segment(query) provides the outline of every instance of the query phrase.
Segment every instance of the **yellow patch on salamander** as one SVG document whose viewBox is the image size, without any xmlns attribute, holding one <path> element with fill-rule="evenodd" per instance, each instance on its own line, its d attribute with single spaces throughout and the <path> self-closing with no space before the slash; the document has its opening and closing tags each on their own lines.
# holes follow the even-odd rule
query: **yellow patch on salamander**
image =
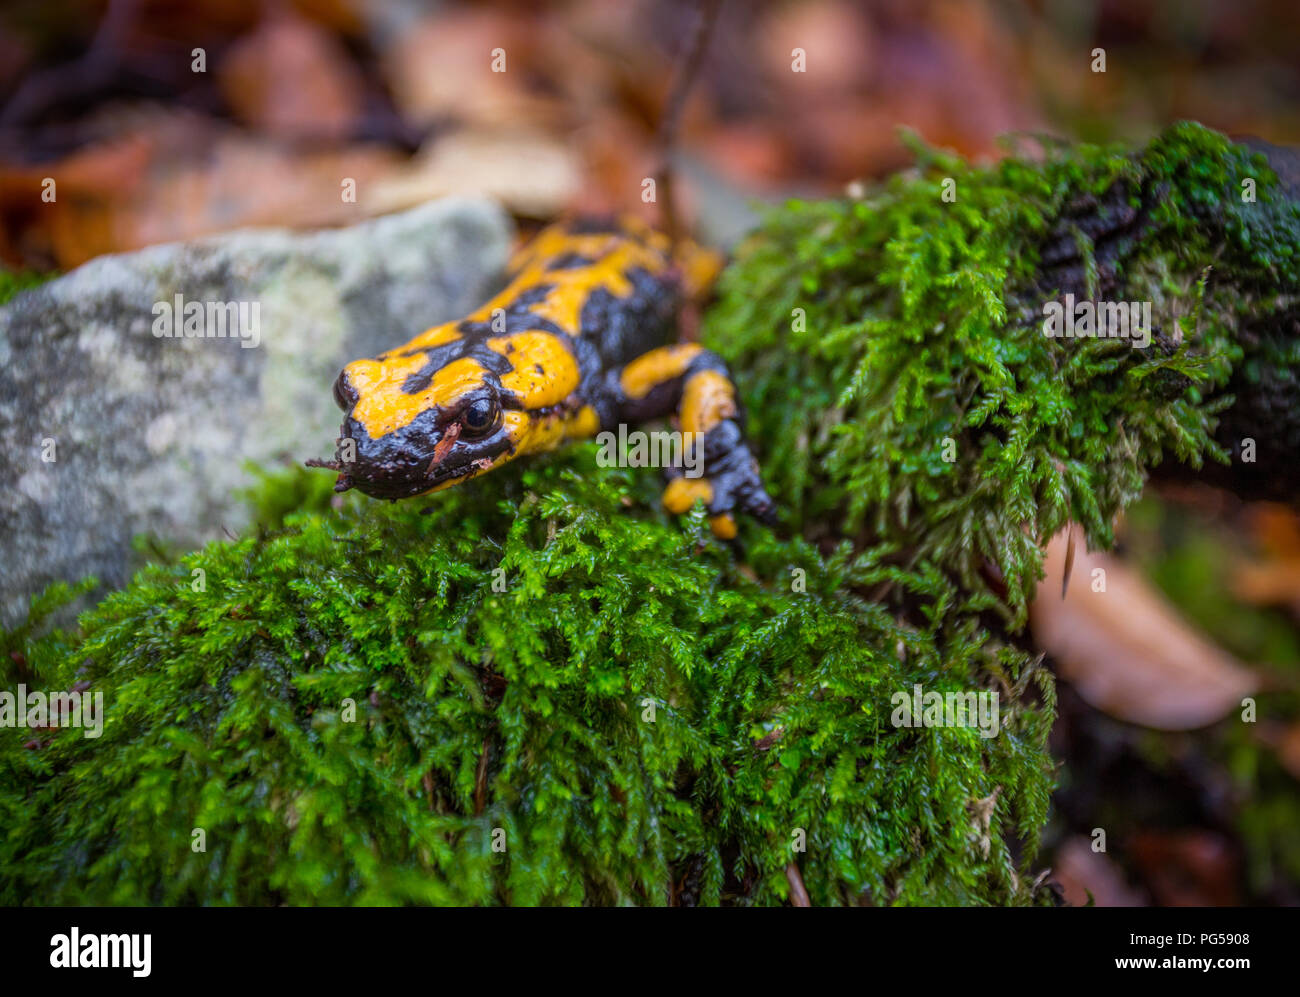
<svg viewBox="0 0 1300 997">
<path fill-rule="evenodd" d="M 467 357 L 455 360 L 435 372 L 428 387 L 416 393 L 407 393 L 402 389 L 407 377 L 418 372 L 426 363 L 422 354 L 385 361 L 360 360 L 346 366 L 345 374 L 360 396 L 352 411 L 352 418 L 361 424 L 372 439 L 378 439 L 410 424 L 422 413 L 440 405 L 448 405 L 471 389 L 483 383 L 484 369 L 476 360 Z"/>
<path fill-rule="evenodd" d="M 579 335 L 582 310 L 594 291 L 602 289 L 619 298 L 627 297 L 634 289 L 626 273 L 637 266 L 655 274 L 666 269 L 666 260 L 662 251 L 615 235 L 567 235 L 557 231 L 542 234 L 521 262 L 510 283 L 499 295 L 468 317 L 475 321 L 490 321 L 494 312 L 511 307 L 523 289 L 552 285 L 551 290 L 528 310 L 534 315 L 553 323 L 569 335 Z M 553 260 L 564 253 L 594 260 L 589 265 L 558 271 L 550 269 Z"/>
<path fill-rule="evenodd" d="M 737 410 L 734 389 L 730 381 L 721 374 L 714 371 L 702 371 L 693 375 L 686 383 L 681 406 L 681 424 L 684 432 L 705 433 L 724 420 L 735 417 Z"/>
<path fill-rule="evenodd" d="M 490 338 L 486 341 L 489 348 L 511 360 L 515 369 L 500 376 L 502 387 L 518 396 L 528 409 L 546 408 L 561 403 L 578 388 L 581 378 L 577 363 L 571 351 L 551 333 L 539 331 L 528 331 L 506 336 Z"/>
<path fill-rule="evenodd" d="M 670 480 L 662 496 L 663 506 L 670 512 L 677 515 L 683 514 L 689 510 L 697 499 L 702 500 L 706 507 L 713 501 L 713 490 L 709 480 L 702 478 L 690 479 L 683 477 Z"/>
<path fill-rule="evenodd" d="M 702 347 L 695 344 L 675 344 L 651 350 L 625 366 L 620 376 L 620 385 L 629 397 L 635 399 L 644 398 L 655 386 L 681 376 L 686 370 L 692 360 L 702 352 Z"/>
</svg>

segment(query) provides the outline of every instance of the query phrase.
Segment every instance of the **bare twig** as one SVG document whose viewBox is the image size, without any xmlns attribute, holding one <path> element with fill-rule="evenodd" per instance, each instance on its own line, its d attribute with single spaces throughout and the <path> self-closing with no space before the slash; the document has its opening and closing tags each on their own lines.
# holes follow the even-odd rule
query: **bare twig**
<svg viewBox="0 0 1300 997">
<path fill-rule="evenodd" d="M 476 770 L 474 801 L 476 817 L 482 814 L 486 801 L 488 764 L 490 757 L 490 738 L 484 737 L 481 756 Z"/>
<path fill-rule="evenodd" d="M 84 97 L 104 88 L 120 64 L 124 37 L 136 16 L 139 0 L 111 0 L 85 52 L 72 62 L 32 73 L 22 83 L 0 112 L 0 126 L 14 126 L 33 119 L 63 101 Z"/>
<path fill-rule="evenodd" d="M 677 214 L 673 188 L 672 156 L 687 98 L 702 61 L 721 8 L 722 0 L 700 0 L 698 17 L 690 39 L 675 69 L 673 81 L 658 130 L 659 162 L 657 187 L 661 201 L 664 224 L 675 254 L 680 234 L 680 222 Z"/>
<path fill-rule="evenodd" d="M 786 876 L 791 888 L 791 893 L 790 897 L 792 905 L 798 907 L 810 907 L 811 903 L 797 863 L 793 862 L 788 863 L 785 869 Z"/>
<path fill-rule="evenodd" d="M 1067 597 L 1068 586 L 1072 571 L 1075 557 L 1075 535 L 1072 523 L 1067 523 L 1068 539 L 1064 568 L 1063 569 L 1061 595 L 1062 601 Z"/>
</svg>

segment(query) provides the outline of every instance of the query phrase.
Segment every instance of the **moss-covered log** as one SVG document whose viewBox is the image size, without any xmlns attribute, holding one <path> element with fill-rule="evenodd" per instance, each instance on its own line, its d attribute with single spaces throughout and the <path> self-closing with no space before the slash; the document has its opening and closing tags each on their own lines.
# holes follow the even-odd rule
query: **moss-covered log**
<svg viewBox="0 0 1300 997">
<path fill-rule="evenodd" d="M 598 467 L 592 445 L 501 471 L 434 498 L 431 513 L 359 500 L 332 506 L 321 485 L 291 475 L 268 482 L 259 532 L 150 569 L 81 618 L 81 633 L 40 635 L 38 622 L 3 636 L 3 686 L 103 691 L 109 718 L 98 740 L 74 730 L 0 731 L 0 902 L 293 903 L 779 903 L 798 874 L 814 903 L 1051 903 L 1034 866 L 1051 784 L 1052 684 L 1019 636 L 1047 537 L 1074 519 L 1097 545 L 1109 544 L 1112 520 L 1166 454 L 1196 465 L 1225 452 L 1213 435 L 1234 378 L 1277 385 L 1296 360 L 1284 319 L 1296 297 L 1296 212 L 1262 159 L 1189 124 L 1172 129 L 1141 151 L 1060 148 L 982 170 L 922 148 L 917 169 L 858 200 L 792 205 L 773 213 L 726 274 L 704 335 L 738 373 L 781 522 L 774 531 L 748 523 L 735 547 L 709 538 L 701 510 L 679 523 L 658 510 L 655 474 Z M 1156 332 L 1149 350 L 1114 341 L 1048 339 L 1041 333 L 1043 301 L 1072 289 L 1152 301 Z M 926 692 L 998 695 L 997 729 L 966 723 L 900 725 L 896 703 L 919 687 Z M 1256 202 L 1239 200 L 1243 178 L 1257 181 Z"/>
<path fill-rule="evenodd" d="M 1192 123 L 1169 128 L 1143 149 L 1051 146 L 1035 160 L 1008 158 L 991 170 L 918 146 L 918 168 L 855 200 L 792 204 L 774 215 L 724 275 L 722 300 L 711 314 L 707 335 L 740 373 L 793 527 L 829 543 L 845 536 L 902 564 L 939 564 L 966 593 L 986 593 L 1017 621 L 1038 574 L 1040 542 L 1071 520 L 1082 523 L 1093 546 L 1110 545 L 1112 516 L 1140 492 L 1150 470 L 1171 456 L 1200 473 L 1217 461 L 1246 492 L 1255 476 L 1292 480 L 1300 418 L 1295 389 L 1300 350 L 1294 319 L 1300 287 L 1300 205 L 1260 154 Z M 1069 294 L 1080 300 L 1151 303 L 1152 342 L 1139 350 L 1131 340 L 1046 337 L 1045 305 Z M 1243 429 L 1253 434 L 1256 472 L 1239 458 Z"/>
<path fill-rule="evenodd" d="M 1294 501 L 1300 490 L 1300 463 L 1291 458 L 1300 453 L 1300 298 L 1294 275 L 1300 248 L 1296 206 L 1300 203 L 1300 157 L 1295 150 L 1249 140 L 1217 161 L 1224 169 L 1203 175 L 1194 186 L 1178 175 L 1206 169 L 1207 160 L 1195 154 L 1179 162 L 1178 146 L 1146 152 L 1140 178 L 1121 180 L 1099 196 L 1085 196 L 1069 206 L 1040 252 L 1039 291 L 1126 300 L 1143 299 L 1154 292 L 1151 275 L 1166 268 L 1187 278 L 1196 264 L 1204 261 L 1207 288 L 1225 310 L 1235 297 L 1235 309 L 1223 315 L 1224 332 L 1198 345 L 1204 351 L 1224 350 L 1233 360 L 1228 383 L 1211 391 L 1226 404 L 1213 437 L 1229 460 L 1192 468 L 1182 464 L 1163 467 L 1161 476 L 1196 477 L 1230 489 L 1244 497 Z M 1182 212 L 1170 212 L 1166 200 L 1193 194 Z M 1095 290 L 1089 286 L 1089 247 L 1096 267 Z M 1188 245 L 1183 240 L 1189 221 L 1194 234 Z M 1253 452 L 1242 445 L 1253 439 Z"/>
</svg>

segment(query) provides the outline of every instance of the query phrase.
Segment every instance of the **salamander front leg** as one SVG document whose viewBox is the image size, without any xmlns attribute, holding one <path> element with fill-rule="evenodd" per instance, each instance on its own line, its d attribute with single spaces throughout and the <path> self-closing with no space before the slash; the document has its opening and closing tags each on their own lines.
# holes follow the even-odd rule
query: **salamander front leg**
<svg viewBox="0 0 1300 997">
<path fill-rule="evenodd" d="M 692 478 L 678 469 L 669 469 L 671 478 L 662 497 L 666 508 L 675 514 L 686 513 L 697 498 L 704 500 L 715 535 L 730 540 L 737 532 L 733 514 L 737 509 L 766 523 L 774 519 L 775 503 L 763 488 L 759 467 L 743 435 L 743 413 L 727 368 L 719 357 L 695 344 L 678 344 L 654 349 L 615 372 L 616 384 L 610 385 L 617 400 L 617 418 L 637 423 L 676 411 L 684 438 L 702 449 L 701 474 Z"/>
</svg>

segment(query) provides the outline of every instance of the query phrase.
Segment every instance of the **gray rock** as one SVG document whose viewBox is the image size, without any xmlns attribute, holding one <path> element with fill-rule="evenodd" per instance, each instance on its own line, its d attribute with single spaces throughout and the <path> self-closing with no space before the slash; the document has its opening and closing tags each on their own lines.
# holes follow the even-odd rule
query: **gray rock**
<svg viewBox="0 0 1300 997">
<path fill-rule="evenodd" d="M 341 416 L 332 398 L 332 383 L 343 364 L 401 343 L 426 327 L 462 315 L 486 300 L 505 262 L 512 228 L 506 215 L 488 201 L 447 200 L 337 230 L 300 234 L 277 230 L 253 230 L 96 259 L 67 275 L 16 297 L 0 313 L 0 620 L 10 627 L 24 616 L 29 597 L 51 581 L 94 575 L 112 586 L 124 583 L 132 568 L 132 537 L 144 533 L 192 547 L 246 524 L 247 510 L 234 493 L 251 483 L 245 466 L 331 455 Z M 185 302 L 245 303 L 246 324 L 222 337 L 216 308 L 205 317 L 204 338 L 186 338 L 178 315 L 175 338 L 158 337 L 166 308 L 180 294 Z"/>
</svg>

